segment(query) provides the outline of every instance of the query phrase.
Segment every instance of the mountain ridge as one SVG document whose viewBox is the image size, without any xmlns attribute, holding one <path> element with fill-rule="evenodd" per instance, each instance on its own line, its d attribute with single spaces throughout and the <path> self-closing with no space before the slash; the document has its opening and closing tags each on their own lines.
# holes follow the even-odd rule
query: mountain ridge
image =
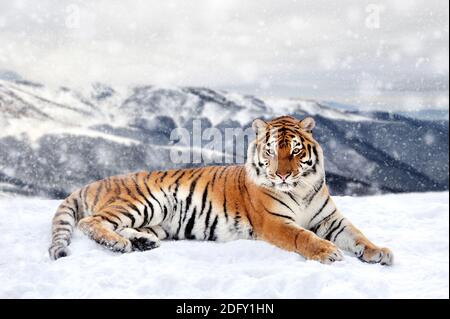
<svg viewBox="0 0 450 319">
<path fill-rule="evenodd" d="M 169 135 L 175 128 L 186 127 L 192 135 L 193 120 L 201 120 L 203 129 L 216 128 L 223 132 L 226 127 L 246 129 L 254 118 L 268 119 L 281 115 L 289 114 L 298 117 L 313 116 L 318 124 L 314 134 L 324 149 L 328 182 L 334 194 L 353 194 L 360 195 L 390 192 L 403 192 L 448 190 L 448 120 L 434 121 L 415 119 L 399 114 L 383 112 L 363 112 L 337 109 L 322 102 L 310 100 L 263 98 L 201 87 L 167 87 L 147 85 L 119 89 L 102 83 L 95 83 L 88 88 L 76 90 L 66 87 L 52 88 L 22 80 L 0 80 L 0 148 L 0 192 L 15 192 L 31 196 L 61 198 L 82 185 L 103 177 L 134 171 L 186 167 L 191 165 L 173 163 L 170 159 L 170 149 L 175 146 L 188 149 L 193 145 L 173 144 Z M 224 149 L 223 156 L 235 156 Z"/>
</svg>

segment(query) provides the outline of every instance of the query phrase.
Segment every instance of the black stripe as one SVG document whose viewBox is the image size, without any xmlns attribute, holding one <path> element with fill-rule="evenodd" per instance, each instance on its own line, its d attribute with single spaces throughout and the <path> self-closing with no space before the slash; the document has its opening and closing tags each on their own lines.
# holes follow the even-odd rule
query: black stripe
<svg viewBox="0 0 450 319">
<path fill-rule="evenodd" d="M 149 219 L 148 220 L 148 224 L 151 222 L 154 216 L 154 213 L 153 206 L 149 208 L 151 208 L 150 214 L 151 212 Z"/>
<path fill-rule="evenodd" d="M 166 170 L 161 176 L 159 179 L 160 184 L 161 183 L 167 175 L 168 173 Z"/>
<path fill-rule="evenodd" d="M 212 189 L 213 188 L 215 184 L 215 180 L 216 180 L 219 169 L 220 168 L 216 168 L 215 173 L 214 171 L 212 180 L 211 184 Z"/>
<path fill-rule="evenodd" d="M 138 183 L 136 187 L 136 188 L 141 196 L 143 196 L 147 204 L 151 211 L 151 215 L 147 222 L 147 224 L 150 223 L 153 218 L 154 214 L 154 207 L 150 200 L 145 196 L 144 196 L 142 192 L 138 187 Z M 147 184 L 148 180 L 144 180 L 142 181 L 144 185 L 146 190 L 152 198 L 154 198 Z M 162 212 L 162 208 L 160 203 L 156 200 L 160 207 Z"/>
<path fill-rule="evenodd" d="M 141 181 L 144 183 L 145 189 L 152 199 L 153 199 L 157 202 L 160 209 L 163 210 L 161 204 L 155 197 L 150 190 L 150 189 L 147 184 L 148 180 L 144 181 Z M 150 209 L 152 214 L 149 220 L 149 223 L 153 218 L 153 216 L 155 212 L 155 208 L 151 202 L 151 201 L 146 198 L 145 200 L 147 201 L 148 207 L 150 207 Z"/>
<path fill-rule="evenodd" d="M 179 233 L 181 229 L 182 214 L 183 208 L 183 202 L 181 202 L 180 205 L 180 210 L 178 226 L 176 233 L 174 238 L 178 239 L 179 237 Z"/>
<path fill-rule="evenodd" d="M 110 178 L 107 178 L 105 179 L 106 187 L 107 192 L 111 191 L 111 185 Z"/>
<path fill-rule="evenodd" d="M 92 210 L 94 210 L 97 203 L 98 203 L 99 199 L 100 196 L 99 196 L 104 187 L 103 182 L 100 182 L 99 188 L 98 186 L 94 199 L 94 200 L 92 204 Z"/>
<path fill-rule="evenodd" d="M 293 195 L 289 192 L 287 192 L 288 195 L 298 206 L 299 204 Z"/>
<path fill-rule="evenodd" d="M 145 204 L 139 200 L 139 199 L 132 195 L 132 191 L 131 190 L 125 183 L 123 179 L 120 180 L 120 181 L 123 186 L 126 190 L 127 191 L 127 195 L 144 206 L 145 206 Z M 137 207 L 132 203 L 130 203 L 128 199 L 122 198 L 120 199 L 122 199 L 130 205 L 138 214 L 138 216 L 141 216 L 141 213 Z M 133 182 L 135 183 L 135 187 L 137 191 L 138 189 L 137 184 L 133 177 L 131 177 Z M 144 197 L 146 196 L 143 196 L 145 200 L 148 200 Z"/>
<path fill-rule="evenodd" d="M 166 200 L 169 201 L 169 199 L 167 194 L 162 187 L 159 187 L 159 191 L 162 192 Z"/>
<path fill-rule="evenodd" d="M 239 172 L 238 177 L 238 182 L 237 184 L 240 192 L 243 196 L 245 194 L 243 189 L 243 185 L 245 182 L 245 175 L 243 180 L 242 178 L 241 180 L 241 176 L 243 172 L 243 170 L 242 168 Z M 240 182 L 242 179 L 242 183 Z"/>
<path fill-rule="evenodd" d="M 150 231 L 158 238 L 158 235 L 155 230 L 154 230 L 150 227 L 151 228 L 146 228 Z"/>
<path fill-rule="evenodd" d="M 286 134 L 292 137 L 293 137 L 297 136 L 299 132 L 291 127 L 285 126 L 282 127 L 278 129 L 280 130 L 278 131 L 280 135 L 282 134 Z"/>
<path fill-rule="evenodd" d="M 239 225 L 241 218 L 239 211 L 237 211 L 235 216 L 234 219 L 234 227 L 236 232 L 240 231 L 239 230 Z"/>
<path fill-rule="evenodd" d="M 211 241 L 217 240 L 216 239 L 215 235 L 215 231 L 218 221 L 218 216 L 216 216 L 212 225 L 211 226 L 210 232 L 208 240 Z"/>
<path fill-rule="evenodd" d="M 297 233 L 294 240 L 295 248 L 297 250 L 298 250 L 297 243 L 298 237 L 300 234 L 300 232 L 297 232 Z"/>
<path fill-rule="evenodd" d="M 255 163 L 252 163 L 252 165 L 254 168 L 256 172 L 256 175 L 259 176 L 260 176 L 261 172 L 260 174 L 260 169 L 258 167 Z"/>
<path fill-rule="evenodd" d="M 243 192 L 241 193 L 246 195 L 251 207 L 254 211 L 256 211 L 250 198 L 250 196 L 248 192 L 248 189 L 245 183 L 245 181 L 244 179 L 243 186 Z M 246 216 L 251 228 L 249 230 L 249 234 L 250 238 L 253 238 L 254 233 L 253 230 L 253 224 L 248 213 Z M 245 176 L 244 174 L 244 178 L 245 180 Z M 240 185 L 240 189 L 241 191 L 241 187 Z M 247 212 L 247 209 L 246 210 Z"/>
<path fill-rule="evenodd" d="M 160 212 L 164 211 L 163 210 L 163 208 L 160 202 L 153 194 L 148 186 L 148 182 L 149 176 L 147 179 L 143 180 L 144 185 L 151 198 L 158 203 L 158 205 L 160 208 Z M 152 211 L 154 210 L 154 209 L 153 205 L 149 202 L 148 203 Z"/>
<path fill-rule="evenodd" d="M 208 195 L 209 181 L 206 185 L 205 189 L 202 196 L 202 201 L 201 208 L 199 216 L 202 216 L 203 213 L 205 208 Z"/>
<path fill-rule="evenodd" d="M 111 217 L 109 218 L 114 218 L 118 220 L 120 224 L 122 221 L 118 215 L 117 214 L 117 213 L 121 214 L 124 209 L 122 206 L 115 205 L 117 206 L 114 206 L 119 208 L 119 210 L 112 212 L 105 210 L 101 211 L 102 216 L 102 218 L 104 214 L 105 214 Z M 111 208 L 113 208 L 112 206 Z"/>
<path fill-rule="evenodd" d="M 188 212 L 192 202 L 192 198 L 194 193 L 197 182 L 202 175 L 202 173 L 200 173 L 192 182 L 190 187 L 188 196 L 187 196 L 186 200 L 185 219 L 186 217 L 187 212 Z"/>
<path fill-rule="evenodd" d="M 266 209 L 269 214 L 280 217 L 289 219 L 290 220 L 294 222 L 296 221 L 291 217 L 286 215 L 284 215 L 280 214 L 271 212 Z"/>
<path fill-rule="evenodd" d="M 63 215 L 66 215 L 70 217 L 74 217 L 73 216 L 70 212 L 66 211 L 61 211 L 57 212 L 54 216 L 54 220 L 55 219 Z"/>
<path fill-rule="evenodd" d="M 325 235 L 327 235 L 329 230 L 330 230 L 331 226 L 332 228 L 335 223 L 336 223 L 337 219 L 336 219 L 334 220 L 333 220 L 332 224 L 329 226 L 327 230 L 324 234 Z"/>
<path fill-rule="evenodd" d="M 336 231 L 338 228 L 339 230 L 339 228 L 341 224 L 344 219 L 345 218 L 341 218 L 341 219 L 337 226 L 330 231 L 328 233 L 326 237 L 325 238 L 326 240 L 330 240 L 331 237 L 334 231 Z M 331 229 L 331 226 L 330 227 Z"/>
<path fill-rule="evenodd" d="M 124 179 L 120 179 L 120 183 L 125 189 L 127 193 L 130 197 L 132 197 L 131 195 L 131 191 L 125 183 Z"/>
<path fill-rule="evenodd" d="M 168 210 L 166 206 L 164 204 L 163 211 L 163 222 L 165 220 L 168 214 Z"/>
<path fill-rule="evenodd" d="M 72 224 L 69 222 L 63 220 L 59 220 L 54 224 L 57 225 L 68 225 L 72 227 Z"/>
<path fill-rule="evenodd" d="M 214 174 L 212 182 L 212 187 L 214 187 L 216 180 L 221 178 L 222 174 L 225 172 L 227 167 L 225 166 L 221 167 L 218 167 L 217 171 Z M 220 173 L 219 171 L 220 169 Z"/>
<path fill-rule="evenodd" d="M 334 241 L 336 241 L 337 237 L 342 233 L 347 226 L 346 224 L 335 236 L 333 240 Z"/>
<path fill-rule="evenodd" d="M 174 218 L 175 217 L 178 210 L 178 202 L 176 197 L 174 197 L 174 206 L 172 208 L 173 214 L 171 214 L 171 218 L 170 221 L 172 222 Z"/>
<path fill-rule="evenodd" d="M 102 218 L 103 219 L 110 223 L 114 226 L 115 226 L 116 230 L 119 226 L 120 225 L 116 222 L 110 219 L 109 217 L 103 215 L 101 216 Z M 106 212 L 101 212 L 104 213 Z"/>
<path fill-rule="evenodd" d="M 330 217 L 334 214 L 336 213 L 337 209 L 334 209 L 331 213 L 323 218 L 317 223 L 316 222 L 316 226 L 315 226 L 313 231 L 316 232 L 316 231 L 320 226 L 325 219 L 329 219 L 329 217 Z"/>
<path fill-rule="evenodd" d="M 186 171 L 181 171 L 181 173 L 174 182 L 173 185 L 175 185 L 175 188 L 173 192 L 175 199 L 176 197 L 176 195 L 178 191 L 180 185 L 179 184 L 180 179 L 183 178 L 183 177 L 186 173 Z"/>
<path fill-rule="evenodd" d="M 136 212 L 140 218 L 142 213 L 141 213 L 136 205 L 131 202 L 127 199 L 122 197 L 120 197 L 124 202 L 125 206 L 135 212 Z M 136 198 L 130 195 L 131 198 L 135 200 L 141 204 L 145 207 L 145 205 L 140 201 Z M 134 227 L 135 219 L 133 215 L 132 224 L 131 226 Z M 110 206 L 113 207 L 115 206 Z M 128 213 L 130 213 L 129 211 Z"/>
<path fill-rule="evenodd" d="M 311 218 L 310 223 L 319 215 L 328 203 L 330 199 L 330 196 L 328 196 L 326 200 L 316 214 Z"/>
<path fill-rule="evenodd" d="M 206 240 L 206 234 L 209 224 L 210 216 L 212 209 L 212 202 L 209 202 L 209 208 L 206 214 L 205 221 L 205 228 L 204 232 L 205 238 Z"/>
<path fill-rule="evenodd" d="M 78 221 L 82 218 L 79 215 L 82 213 L 79 208 L 79 206 L 78 199 L 76 198 L 73 199 L 73 203 L 75 210 L 75 216 L 74 216 L 76 221 Z"/>
<path fill-rule="evenodd" d="M 130 202 L 127 202 L 125 203 L 127 207 L 132 209 L 132 210 L 138 214 L 138 216 L 141 216 L 141 213 L 139 209 L 134 203 Z M 145 208 L 145 205 L 144 206 Z"/>
<path fill-rule="evenodd" d="M 247 221 L 248 221 L 250 225 L 250 229 L 248 230 L 250 238 L 253 238 L 254 234 L 253 229 L 253 224 L 248 216 L 247 217 Z"/>
<path fill-rule="evenodd" d="M 65 209 L 70 210 L 73 214 L 74 218 L 76 213 L 76 212 L 74 208 L 66 205 L 67 204 L 61 204 L 59 208 L 61 209 Z"/>
<path fill-rule="evenodd" d="M 321 223 L 317 223 L 316 226 L 315 226 L 311 229 L 310 229 L 312 232 L 317 234 L 317 232 L 321 225 Z"/>
<path fill-rule="evenodd" d="M 270 197 L 275 200 L 281 204 L 286 207 L 295 215 L 295 213 L 288 205 L 278 198 L 269 193 L 265 192 L 262 192 L 266 195 Z"/>
<path fill-rule="evenodd" d="M 316 164 L 320 163 L 319 162 L 319 158 L 316 146 L 314 145 L 312 149 L 313 149 L 313 152 L 315 156 L 316 160 Z"/>
<path fill-rule="evenodd" d="M 192 235 L 192 230 L 194 226 L 196 215 L 196 208 L 194 207 L 192 214 L 186 226 L 185 231 L 185 238 L 188 239 L 195 239 L 195 236 Z"/>
<path fill-rule="evenodd" d="M 149 189 L 149 191 L 150 197 L 155 201 L 157 202 L 159 207 L 160 207 L 160 211 L 164 210 L 163 209 L 163 207 L 159 200 L 154 196 L 152 192 L 151 193 Z M 153 206 L 152 207 L 153 209 Z"/>
<path fill-rule="evenodd" d="M 135 187 L 138 194 L 142 197 L 149 207 L 151 207 L 151 210 L 153 210 L 153 206 L 146 196 L 143 193 L 140 188 L 137 179 L 135 182 Z M 150 194 L 150 190 L 149 190 L 147 185 L 145 181 L 144 180 L 142 181 L 148 193 Z"/>
<path fill-rule="evenodd" d="M 223 195 L 224 195 L 223 211 L 226 221 L 228 221 L 227 204 L 227 198 L 226 193 L 227 187 L 226 183 L 227 183 L 228 174 L 225 174 L 224 181 Z M 229 172 L 228 169 L 227 172 Z"/>
<path fill-rule="evenodd" d="M 89 188 L 90 186 L 91 185 L 87 185 L 84 189 L 81 194 L 81 198 L 83 203 L 83 206 L 84 210 L 89 209 L 88 205 L 86 200 L 87 200 L 86 196 Z"/>
<path fill-rule="evenodd" d="M 324 178 L 320 178 L 318 185 L 319 186 L 313 185 L 313 188 L 310 193 L 306 196 L 306 201 L 305 199 L 306 205 L 307 206 L 309 206 L 312 201 L 319 192 L 324 184 L 325 183 L 325 179 Z"/>
<path fill-rule="evenodd" d="M 135 221 L 135 217 L 130 213 L 126 211 L 121 212 L 122 214 L 131 220 L 131 226 L 134 227 Z"/>
<path fill-rule="evenodd" d="M 170 200 L 168 196 L 164 190 L 162 189 L 164 188 L 159 187 L 160 192 L 164 195 L 165 201 L 170 204 L 171 201 Z M 168 212 L 167 209 L 166 205 L 163 205 L 164 214 L 163 221 L 164 221 L 166 217 Z"/>
<path fill-rule="evenodd" d="M 182 172 L 182 170 L 172 170 L 172 173 L 168 176 L 172 178 L 173 177 L 177 174 Z"/>
<path fill-rule="evenodd" d="M 113 196 L 105 202 L 102 206 L 97 209 L 97 211 L 103 211 L 103 209 L 104 209 L 111 204 L 116 201 L 117 198 Z"/>
<path fill-rule="evenodd" d="M 148 207 L 146 206 L 144 206 L 144 212 L 143 210 L 144 216 L 143 220 L 144 219 L 140 227 L 144 227 L 142 226 L 147 225 L 148 221 Z"/>
<path fill-rule="evenodd" d="M 112 184 L 111 188 L 115 195 L 119 195 L 120 193 L 120 189 L 118 184 L 117 177 L 111 177 L 110 180 L 111 186 Z"/>
</svg>

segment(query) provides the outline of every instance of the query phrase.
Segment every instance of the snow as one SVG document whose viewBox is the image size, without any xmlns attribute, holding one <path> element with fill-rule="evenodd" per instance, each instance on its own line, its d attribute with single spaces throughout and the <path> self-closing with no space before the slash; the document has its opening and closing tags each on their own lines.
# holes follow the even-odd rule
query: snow
<svg viewBox="0 0 450 319">
<path fill-rule="evenodd" d="M 315 101 L 292 99 L 268 98 L 266 101 L 268 105 L 277 110 L 282 112 L 280 113 L 291 114 L 300 111 L 305 112 L 311 116 L 318 115 L 334 120 L 343 120 L 353 122 L 376 121 L 369 117 L 364 116 L 345 112 L 324 106 Z"/>
<path fill-rule="evenodd" d="M 218 101 L 206 102 L 201 111 L 196 110 L 201 100 L 196 94 L 184 92 L 182 87 L 166 86 L 142 87 L 124 87 L 118 86 L 113 88 L 102 84 L 95 83 L 71 89 L 67 88 L 56 88 L 38 84 L 34 86 L 22 83 L 0 80 L 0 99 L 5 101 L 6 112 L 0 115 L 0 125 L 4 128 L 0 132 L 0 137 L 26 135 L 33 143 L 46 134 L 70 134 L 92 136 L 97 134 L 91 127 L 107 123 L 111 126 L 118 127 L 128 126 L 137 116 L 141 118 L 152 118 L 158 115 L 170 115 L 180 124 L 193 116 L 202 116 L 208 118 L 214 126 L 229 119 L 238 121 L 242 126 L 249 123 L 256 117 L 275 117 L 281 114 L 307 113 L 311 115 L 320 115 L 330 119 L 354 122 L 361 121 L 377 121 L 369 117 L 327 107 L 315 101 L 297 99 L 269 98 L 259 101 L 267 108 L 263 108 L 253 100 L 254 96 L 246 96 L 241 94 L 216 91 L 218 97 L 223 99 L 223 103 L 235 103 L 241 110 L 226 107 Z M 103 99 L 95 98 L 102 88 L 111 89 L 111 94 Z M 117 139 L 117 143 L 130 144 L 134 141 Z"/>
<path fill-rule="evenodd" d="M 395 264 L 391 267 L 364 263 L 346 254 L 344 261 L 329 265 L 305 260 L 297 254 L 283 251 L 262 241 L 238 241 L 225 243 L 182 241 L 166 241 L 156 250 L 121 255 L 105 250 L 76 230 L 71 247 L 72 255 L 54 262 L 49 260 L 47 252 L 50 236 L 50 222 L 59 201 L 15 198 L 4 198 L 0 200 L 0 230 L 2 246 L 0 253 L 0 298 L 251 298 L 449 298 L 449 215 L 448 210 L 449 192 L 435 193 L 384 195 L 369 197 L 335 197 L 338 206 L 371 240 L 380 245 L 390 247 L 395 255 Z"/>
</svg>

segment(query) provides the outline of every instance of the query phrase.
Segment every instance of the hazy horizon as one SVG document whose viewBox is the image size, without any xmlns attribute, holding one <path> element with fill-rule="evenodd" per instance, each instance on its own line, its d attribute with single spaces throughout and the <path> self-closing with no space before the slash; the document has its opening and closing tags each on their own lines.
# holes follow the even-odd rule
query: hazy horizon
<svg viewBox="0 0 450 319">
<path fill-rule="evenodd" d="M 94 82 L 102 82 L 115 86 L 144 85 L 202 86 L 265 97 L 282 97 L 327 100 L 357 106 L 363 110 L 386 109 L 401 111 L 419 111 L 425 109 L 448 110 L 449 31 L 448 14 L 449 2 L 440 0 L 401 0 L 357 1 L 345 0 L 335 4 L 325 0 L 240 1 L 199 0 L 188 3 L 180 0 L 161 1 L 133 1 L 127 2 L 100 0 L 88 2 L 68 0 L 16 0 L 0 2 L 0 70 L 11 70 L 30 80 L 50 85 L 78 87 Z"/>
</svg>

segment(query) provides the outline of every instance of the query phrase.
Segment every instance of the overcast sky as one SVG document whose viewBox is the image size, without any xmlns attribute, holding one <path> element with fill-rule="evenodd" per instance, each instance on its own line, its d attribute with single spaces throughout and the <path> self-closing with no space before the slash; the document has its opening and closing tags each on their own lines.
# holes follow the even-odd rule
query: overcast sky
<svg viewBox="0 0 450 319">
<path fill-rule="evenodd" d="M 119 85 L 150 84 L 207 86 L 266 96 L 317 98 L 361 105 L 367 108 L 390 105 L 397 108 L 419 108 L 429 106 L 443 108 L 448 106 L 449 36 L 448 0 L 338 0 L 184 0 L 132 1 L 0 0 L 0 70 L 13 70 L 32 80 L 53 85 L 81 86 L 96 81 Z"/>
</svg>

